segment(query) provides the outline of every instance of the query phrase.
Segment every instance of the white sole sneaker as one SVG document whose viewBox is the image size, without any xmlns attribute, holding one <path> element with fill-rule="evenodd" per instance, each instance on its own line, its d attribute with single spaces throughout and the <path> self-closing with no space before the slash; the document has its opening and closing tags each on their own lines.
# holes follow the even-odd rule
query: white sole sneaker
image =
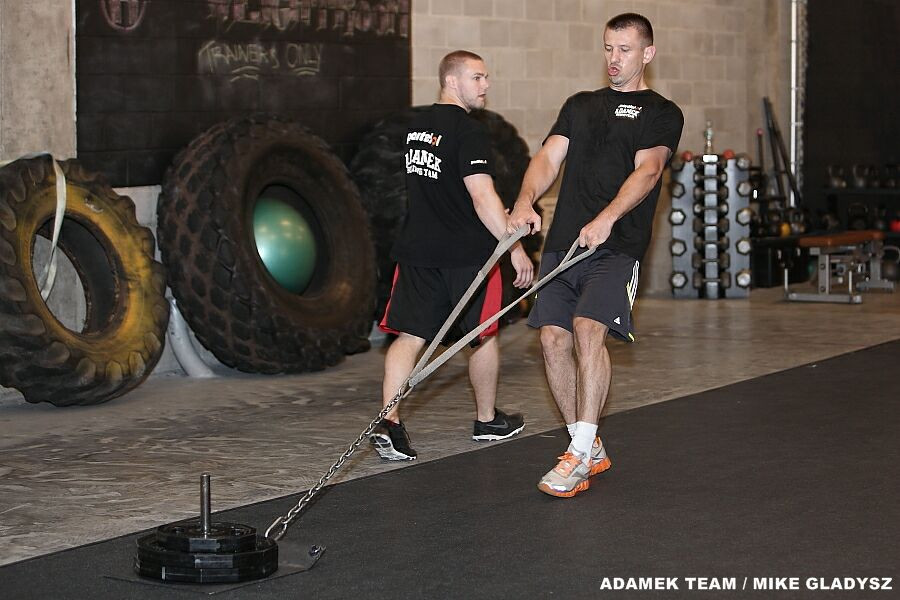
<svg viewBox="0 0 900 600">
<path fill-rule="evenodd" d="M 382 434 L 371 434 L 370 441 L 377 452 L 382 459 L 394 461 L 409 461 L 416 460 L 414 456 L 408 456 L 399 452 L 394 448 L 388 435 Z"/>
<path fill-rule="evenodd" d="M 524 429 L 525 425 L 523 425 L 511 432 L 507 434 L 503 435 L 489 434 L 473 435 L 472 438 L 475 441 L 496 441 L 500 440 L 507 439 L 516 435 Z"/>
</svg>

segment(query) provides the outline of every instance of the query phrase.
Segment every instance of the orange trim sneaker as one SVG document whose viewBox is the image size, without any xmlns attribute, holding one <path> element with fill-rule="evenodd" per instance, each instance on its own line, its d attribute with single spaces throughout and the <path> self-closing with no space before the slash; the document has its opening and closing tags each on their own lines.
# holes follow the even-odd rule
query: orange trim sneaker
<svg viewBox="0 0 900 600">
<path fill-rule="evenodd" d="M 592 446 L 591 453 L 591 460 L 590 477 L 601 473 L 611 468 L 611 462 L 603 446 L 603 444 L 600 438 L 596 437 Z"/>
<path fill-rule="evenodd" d="M 559 457 L 560 462 L 543 477 L 538 485 L 538 489 L 544 493 L 558 497 L 571 497 L 589 488 L 590 482 L 592 460 L 589 465 L 584 463 L 580 455 L 568 451 Z"/>
</svg>

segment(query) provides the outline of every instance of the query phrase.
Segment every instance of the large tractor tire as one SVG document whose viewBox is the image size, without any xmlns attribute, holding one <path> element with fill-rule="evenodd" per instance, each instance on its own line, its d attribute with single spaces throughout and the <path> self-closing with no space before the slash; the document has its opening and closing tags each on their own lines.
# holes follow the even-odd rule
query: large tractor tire
<svg viewBox="0 0 900 600">
<path fill-rule="evenodd" d="M 0 170 L 0 384 L 20 390 L 28 402 L 49 402 L 58 406 L 96 404 L 115 398 L 138 386 L 150 373 L 162 354 L 170 307 L 165 298 L 165 273 L 162 265 L 154 260 L 155 245 L 151 231 L 137 223 L 133 201 L 115 193 L 101 177 L 85 170 L 73 160 L 61 164 L 67 183 L 67 206 L 57 247 L 70 261 L 81 280 L 86 300 L 86 315 L 82 331 L 74 331 L 61 324 L 42 299 L 32 267 L 36 236 L 50 238 L 56 205 L 56 177 L 50 157 L 19 160 Z"/>
<path fill-rule="evenodd" d="M 200 342 L 223 364 L 247 372 L 264 373 L 299 372 L 321 369 L 337 363 L 346 354 L 367 350 L 374 298 L 374 256 L 366 218 L 357 191 L 344 166 L 323 141 L 295 122 L 260 116 L 219 123 L 193 140 L 177 157 L 166 175 L 158 206 L 158 229 L 162 256 L 169 269 L 169 285 L 186 320 Z"/>
<path fill-rule="evenodd" d="M 380 320 L 390 294 L 394 265 L 390 257 L 390 251 L 402 225 L 407 209 L 404 153 L 407 128 L 414 115 L 427 107 L 417 106 L 392 115 L 377 123 L 361 142 L 359 151 L 350 163 L 351 173 L 360 191 L 364 207 L 369 216 L 375 245 L 378 270 L 377 299 L 375 318 Z M 495 173 L 495 188 L 507 208 L 511 208 L 517 198 L 523 177 L 530 160 L 527 144 L 519 136 L 516 128 L 497 113 L 487 110 L 476 110 L 469 114 L 485 124 L 491 134 Z M 512 286 L 513 272 L 508 256 L 501 263 L 504 282 L 504 299 L 507 303 L 519 295 Z M 527 252 L 536 259 L 542 242 L 541 235 L 524 237 L 523 243 Z M 513 318 L 517 316 L 514 309 L 509 315 Z"/>
</svg>

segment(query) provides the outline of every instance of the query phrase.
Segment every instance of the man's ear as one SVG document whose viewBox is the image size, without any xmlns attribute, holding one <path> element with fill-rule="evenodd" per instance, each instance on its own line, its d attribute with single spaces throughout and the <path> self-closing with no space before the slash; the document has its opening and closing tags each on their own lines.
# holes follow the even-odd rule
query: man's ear
<svg viewBox="0 0 900 600">
<path fill-rule="evenodd" d="M 445 88 L 447 89 L 458 90 L 458 76 L 451 74 L 445 75 Z"/>
<path fill-rule="evenodd" d="M 655 56 L 656 50 L 655 45 L 650 45 L 643 49 L 643 64 L 649 64 Z"/>
</svg>

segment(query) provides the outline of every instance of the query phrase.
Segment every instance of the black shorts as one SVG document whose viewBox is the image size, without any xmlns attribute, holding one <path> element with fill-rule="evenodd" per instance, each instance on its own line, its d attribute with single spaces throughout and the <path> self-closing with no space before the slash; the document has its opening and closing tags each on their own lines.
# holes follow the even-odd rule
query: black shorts
<svg viewBox="0 0 900 600">
<path fill-rule="evenodd" d="M 432 340 L 473 281 L 481 267 L 475 266 L 456 268 L 430 268 L 398 264 L 395 271 L 393 287 L 380 328 L 389 333 L 406 333 L 428 340 Z M 463 311 L 442 343 L 449 344 L 458 340 L 495 314 L 500 310 L 502 298 L 502 283 L 499 269 L 496 265 Z M 498 325 L 496 321 L 471 344 L 476 347 L 481 339 L 497 334 Z"/>
<path fill-rule="evenodd" d="M 633 258 L 612 250 L 599 249 L 590 257 L 561 272 L 539 290 L 528 320 L 529 326 L 537 328 L 548 325 L 554 325 L 573 332 L 574 317 L 586 317 L 606 325 L 615 337 L 630 342 L 635 341 L 632 313 L 638 282 L 639 262 Z M 546 252 L 542 258 L 539 273 L 539 278 L 556 268 L 567 252 Z"/>
</svg>

